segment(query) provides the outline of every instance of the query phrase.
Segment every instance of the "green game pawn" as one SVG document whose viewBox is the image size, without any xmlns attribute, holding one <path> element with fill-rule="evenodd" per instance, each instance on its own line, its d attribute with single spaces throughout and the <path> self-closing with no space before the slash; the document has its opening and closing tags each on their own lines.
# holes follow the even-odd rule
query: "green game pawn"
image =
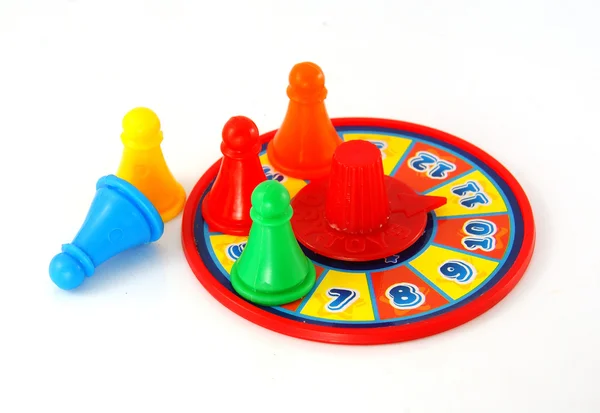
<svg viewBox="0 0 600 413">
<path fill-rule="evenodd" d="M 253 303 L 266 306 L 275 306 L 287 304 L 302 298 L 313 288 L 316 278 L 315 267 L 302 251 L 294 235 L 290 221 L 293 214 L 289 193 L 285 187 L 277 181 L 269 180 L 259 184 L 252 193 L 250 215 L 252 223 L 247 244 L 240 257 L 233 266 L 231 272 L 231 282 L 238 294 Z"/>
</svg>

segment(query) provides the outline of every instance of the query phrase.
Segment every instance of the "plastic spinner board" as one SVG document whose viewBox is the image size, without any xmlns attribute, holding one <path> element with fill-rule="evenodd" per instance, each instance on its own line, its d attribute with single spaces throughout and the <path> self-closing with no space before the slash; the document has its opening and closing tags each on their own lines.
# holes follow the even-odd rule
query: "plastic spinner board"
<svg viewBox="0 0 600 413">
<path fill-rule="evenodd" d="M 498 162 L 478 148 L 454 136 L 429 128 L 404 122 L 379 119 L 345 118 L 332 120 L 343 140 L 366 139 L 376 144 L 382 152 L 385 173 L 402 181 L 419 193 L 447 197 L 447 204 L 429 214 L 425 231 L 418 241 L 407 250 L 380 260 L 365 262 L 343 262 L 319 256 L 305 249 L 317 267 L 316 284 L 309 294 L 296 302 L 279 307 L 261 307 L 244 300 L 233 289 L 229 280 L 229 272 L 245 246 L 246 238 L 210 232 L 203 219 L 200 206 L 218 171 L 220 161 L 213 165 L 197 183 L 184 210 L 182 238 L 186 257 L 198 280 L 221 303 L 244 318 L 274 331 L 304 339 L 341 344 L 377 344 L 411 340 L 445 331 L 471 320 L 489 309 L 506 296 L 521 278 L 532 256 L 535 239 L 534 221 L 530 205 L 524 192 L 513 176 Z M 261 160 L 268 178 L 279 180 L 293 196 L 308 183 L 284 176 L 269 165 L 265 145 L 274 135 L 274 131 L 262 136 L 263 148 Z"/>
</svg>

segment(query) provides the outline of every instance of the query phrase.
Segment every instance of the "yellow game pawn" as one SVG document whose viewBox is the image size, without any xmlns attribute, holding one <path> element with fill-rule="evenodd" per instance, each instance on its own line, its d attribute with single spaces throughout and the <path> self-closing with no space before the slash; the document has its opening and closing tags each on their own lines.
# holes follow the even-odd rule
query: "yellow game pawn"
<svg viewBox="0 0 600 413">
<path fill-rule="evenodd" d="M 186 198 L 185 190 L 175 179 L 171 173 L 164 158 L 161 147 L 163 136 L 159 118 L 153 111 L 147 108 L 140 107 L 132 110 L 125 115 L 122 122 L 123 131 L 121 135 L 121 139 L 124 145 L 124 149 L 117 176 L 129 182 L 144 194 L 153 204 L 159 212 L 163 221 L 166 222 L 174 218 L 182 211 Z"/>
</svg>

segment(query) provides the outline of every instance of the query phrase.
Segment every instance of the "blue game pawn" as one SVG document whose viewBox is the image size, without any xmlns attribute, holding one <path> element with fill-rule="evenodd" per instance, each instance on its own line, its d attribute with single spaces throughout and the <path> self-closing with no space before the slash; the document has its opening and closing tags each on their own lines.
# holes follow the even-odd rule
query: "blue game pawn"
<svg viewBox="0 0 600 413">
<path fill-rule="evenodd" d="M 56 255 L 52 260 L 49 267 L 50 277 L 57 286 L 65 290 L 71 290 L 81 285 L 86 277 L 91 276 L 99 265 L 116 255 L 124 251 L 140 245 L 156 241 L 162 236 L 164 229 L 164 224 L 158 211 L 146 197 L 131 184 L 113 175 L 102 177 L 96 184 L 97 191 L 86 218 L 78 233 L 72 243 L 62 245 L 62 252 Z"/>
</svg>

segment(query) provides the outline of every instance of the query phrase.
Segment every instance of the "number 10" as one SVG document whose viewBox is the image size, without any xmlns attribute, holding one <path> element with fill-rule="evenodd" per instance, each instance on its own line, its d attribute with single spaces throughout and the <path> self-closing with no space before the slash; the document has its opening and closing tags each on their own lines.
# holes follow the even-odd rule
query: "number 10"
<svg viewBox="0 0 600 413">
<path fill-rule="evenodd" d="M 463 238 L 461 242 L 465 249 L 470 251 L 474 251 L 479 249 L 487 252 L 495 250 L 496 244 L 496 240 L 494 236 L 498 230 L 496 226 L 492 221 L 477 219 L 466 221 L 463 230 L 468 236 Z"/>
</svg>

